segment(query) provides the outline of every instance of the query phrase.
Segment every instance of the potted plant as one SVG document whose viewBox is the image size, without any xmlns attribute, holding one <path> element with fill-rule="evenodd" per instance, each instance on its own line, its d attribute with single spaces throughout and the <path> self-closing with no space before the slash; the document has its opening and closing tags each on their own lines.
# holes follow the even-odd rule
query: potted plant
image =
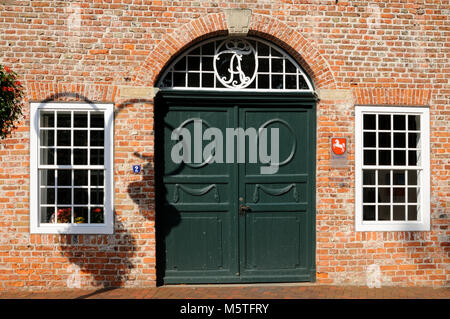
<svg viewBox="0 0 450 319">
<path fill-rule="evenodd" d="M 22 106 L 21 102 L 23 95 L 23 86 L 17 79 L 17 74 L 8 67 L 0 64 L 0 139 L 3 139 L 15 128 L 14 123 L 22 114 L 21 108 Z"/>
</svg>

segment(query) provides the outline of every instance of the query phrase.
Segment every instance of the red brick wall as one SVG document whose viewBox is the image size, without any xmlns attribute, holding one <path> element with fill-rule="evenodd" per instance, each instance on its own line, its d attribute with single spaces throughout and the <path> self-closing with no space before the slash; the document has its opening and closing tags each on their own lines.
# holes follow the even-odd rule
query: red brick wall
<svg viewBox="0 0 450 319">
<path fill-rule="evenodd" d="M 128 100 L 121 97 L 120 85 L 151 87 L 164 66 L 181 50 L 200 40 L 228 32 L 223 8 L 239 7 L 253 9 L 249 33 L 275 42 L 291 53 L 309 73 L 321 97 L 317 117 L 317 283 L 366 285 L 369 272 L 377 272 L 382 285 L 446 286 L 450 279 L 449 236 L 450 186 L 449 93 L 449 27 L 450 5 L 444 1 L 341 1 L 329 0 L 287 1 L 166 1 L 125 0 L 64 2 L 60 1 L 22 1 L 6 0 L 0 2 L 0 62 L 13 68 L 27 87 L 24 117 L 11 137 L 0 142 L 0 289 L 58 289 L 76 287 L 128 286 L 154 286 L 156 281 L 155 262 L 153 159 L 153 101 L 149 99 Z M 116 230 L 114 235 L 29 235 L 29 101 L 55 100 L 60 101 L 84 99 L 115 103 L 115 190 Z M 431 232 L 354 232 L 354 108 L 355 104 L 424 105 L 431 107 Z M 337 169 L 331 167 L 329 141 L 336 134 L 349 140 L 349 166 Z M 143 164 L 143 175 L 132 175 L 131 164 Z"/>
</svg>

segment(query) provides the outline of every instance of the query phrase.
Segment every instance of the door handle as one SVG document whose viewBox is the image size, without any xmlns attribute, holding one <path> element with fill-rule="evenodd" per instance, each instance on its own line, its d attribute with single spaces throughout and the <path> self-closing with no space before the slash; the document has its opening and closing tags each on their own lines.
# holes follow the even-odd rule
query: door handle
<svg viewBox="0 0 450 319">
<path fill-rule="evenodd" d="M 250 211 L 252 209 L 248 206 L 246 206 L 242 204 L 239 207 L 239 215 L 244 216 L 246 212 Z"/>
</svg>

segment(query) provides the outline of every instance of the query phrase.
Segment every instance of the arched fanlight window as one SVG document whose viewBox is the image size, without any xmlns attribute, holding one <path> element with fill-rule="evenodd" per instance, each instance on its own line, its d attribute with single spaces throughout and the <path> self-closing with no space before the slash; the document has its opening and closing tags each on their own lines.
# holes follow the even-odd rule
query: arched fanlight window
<svg viewBox="0 0 450 319">
<path fill-rule="evenodd" d="M 163 89 L 241 90 L 252 91 L 256 90 L 285 91 L 306 91 L 310 92 L 314 90 L 309 78 L 297 62 L 280 48 L 266 41 L 256 38 L 249 37 L 243 38 L 231 38 L 217 38 L 203 42 L 189 49 L 177 58 L 173 62 L 164 72 L 158 82 L 158 88 Z"/>
</svg>

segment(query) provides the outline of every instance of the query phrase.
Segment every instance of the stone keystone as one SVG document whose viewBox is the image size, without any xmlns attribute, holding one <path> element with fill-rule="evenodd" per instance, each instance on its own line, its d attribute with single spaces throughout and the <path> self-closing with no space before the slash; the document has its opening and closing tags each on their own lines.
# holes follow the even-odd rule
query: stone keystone
<svg viewBox="0 0 450 319">
<path fill-rule="evenodd" d="M 228 27 L 229 35 L 236 36 L 246 36 L 248 32 L 252 13 L 251 9 L 226 9 L 224 10 Z"/>
</svg>

